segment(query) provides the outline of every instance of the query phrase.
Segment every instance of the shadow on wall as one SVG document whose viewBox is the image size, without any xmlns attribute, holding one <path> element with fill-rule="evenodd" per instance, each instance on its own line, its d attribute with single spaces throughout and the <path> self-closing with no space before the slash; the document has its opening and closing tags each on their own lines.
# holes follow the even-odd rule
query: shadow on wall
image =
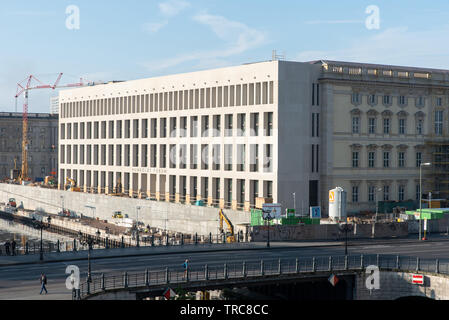
<svg viewBox="0 0 449 320">
<path fill-rule="evenodd" d="M 251 241 L 259 242 L 268 240 L 268 231 L 269 235 L 270 241 L 287 241 L 310 240 L 344 240 L 346 236 L 344 232 L 340 231 L 339 225 L 335 224 L 324 224 L 320 225 L 308 225 L 286 226 L 281 225 L 268 227 L 266 226 L 255 226 L 250 228 Z M 407 222 L 393 222 L 391 223 L 376 223 L 373 227 L 373 224 L 360 224 L 354 225 L 353 230 L 348 233 L 348 239 L 372 238 L 374 230 L 374 238 L 397 237 L 404 237 L 408 235 L 408 227 Z"/>
</svg>

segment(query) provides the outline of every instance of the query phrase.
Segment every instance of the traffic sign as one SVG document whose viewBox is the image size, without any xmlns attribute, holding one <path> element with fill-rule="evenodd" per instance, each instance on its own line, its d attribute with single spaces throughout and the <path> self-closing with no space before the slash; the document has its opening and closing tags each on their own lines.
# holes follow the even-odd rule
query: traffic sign
<svg viewBox="0 0 449 320">
<path fill-rule="evenodd" d="M 320 219 L 321 217 L 321 207 L 310 207 L 310 218 L 315 219 Z"/>
<path fill-rule="evenodd" d="M 415 284 L 423 285 L 424 283 L 424 277 L 423 275 L 413 274 L 412 277 L 412 283 Z"/>
<path fill-rule="evenodd" d="M 174 297 L 176 296 L 176 294 L 171 288 L 167 288 L 167 290 L 163 293 L 165 294 L 163 294 L 166 299 L 169 300 Z"/>
<path fill-rule="evenodd" d="M 281 209 L 281 204 L 266 204 L 268 203 L 262 205 L 264 206 L 262 207 L 263 211 L 263 218 L 266 219 L 267 219 L 268 215 L 269 215 L 271 219 L 280 219 L 281 217 L 282 212 Z"/>
</svg>

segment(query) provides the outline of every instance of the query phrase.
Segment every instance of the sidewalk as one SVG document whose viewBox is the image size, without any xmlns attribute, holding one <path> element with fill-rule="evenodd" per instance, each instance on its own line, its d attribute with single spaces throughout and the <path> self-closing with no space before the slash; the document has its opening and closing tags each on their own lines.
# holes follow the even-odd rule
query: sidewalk
<svg viewBox="0 0 449 320">
<path fill-rule="evenodd" d="M 122 248 L 108 249 L 96 249 L 91 251 L 91 259 L 102 259 L 126 257 L 154 255 L 170 254 L 177 253 L 190 253 L 205 252 L 224 251 L 247 250 L 259 250 L 266 249 L 266 242 L 259 242 L 257 243 L 211 244 L 186 245 L 145 247 Z M 88 251 L 79 251 L 77 252 L 44 253 L 44 263 L 68 261 L 86 260 L 88 256 Z M 0 267 L 17 265 L 36 264 L 42 263 L 39 259 L 39 254 L 33 255 L 11 256 L 0 256 Z M 308 242 L 304 243 L 290 242 L 270 242 L 271 249 L 282 249 L 296 247 L 318 247 L 341 246 L 343 242 Z"/>
</svg>

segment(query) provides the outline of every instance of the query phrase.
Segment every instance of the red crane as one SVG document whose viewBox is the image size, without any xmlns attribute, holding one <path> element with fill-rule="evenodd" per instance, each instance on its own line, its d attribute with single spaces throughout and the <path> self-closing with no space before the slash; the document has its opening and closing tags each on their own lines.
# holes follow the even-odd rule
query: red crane
<svg viewBox="0 0 449 320">
<path fill-rule="evenodd" d="M 28 76 L 27 78 L 22 81 L 18 83 L 15 97 L 16 99 L 24 93 L 23 118 L 22 143 L 22 168 L 19 180 L 20 182 L 25 181 L 29 181 L 28 174 L 28 160 L 27 156 L 28 146 L 28 93 L 30 90 L 43 89 L 50 89 L 55 90 L 56 88 L 75 87 L 79 87 L 84 86 L 83 80 L 81 78 L 79 83 L 66 84 L 62 86 L 58 86 L 63 74 L 64 73 L 59 73 L 57 79 L 53 85 L 43 83 L 33 75 Z"/>
</svg>

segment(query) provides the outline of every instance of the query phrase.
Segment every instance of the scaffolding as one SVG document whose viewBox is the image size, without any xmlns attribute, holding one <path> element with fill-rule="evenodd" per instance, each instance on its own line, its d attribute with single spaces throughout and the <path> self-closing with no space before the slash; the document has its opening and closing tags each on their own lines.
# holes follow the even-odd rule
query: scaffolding
<svg viewBox="0 0 449 320">
<path fill-rule="evenodd" d="M 423 154 L 422 162 L 430 162 L 431 166 L 427 167 L 423 167 L 423 187 L 422 185 L 423 198 L 427 198 L 430 191 L 432 194 L 432 199 L 440 199 L 446 202 L 449 200 L 449 137 L 438 137 L 430 137 L 425 143 L 425 151 Z"/>
</svg>

